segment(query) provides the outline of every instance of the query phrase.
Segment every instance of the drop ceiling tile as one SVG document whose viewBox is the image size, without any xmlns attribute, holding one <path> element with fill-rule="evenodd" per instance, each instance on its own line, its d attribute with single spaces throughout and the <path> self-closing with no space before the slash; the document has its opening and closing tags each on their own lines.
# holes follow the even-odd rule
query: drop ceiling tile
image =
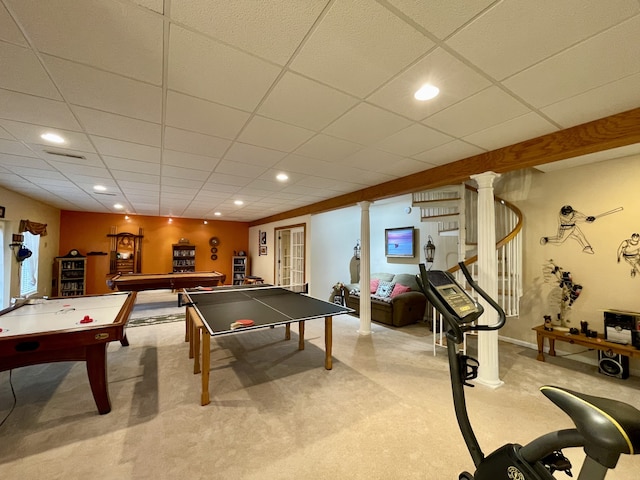
<svg viewBox="0 0 640 480">
<path fill-rule="evenodd" d="M 70 103 L 96 109 L 146 121 L 159 123 L 162 118 L 162 90 L 160 86 L 153 85 L 58 58 L 45 55 L 43 58 L 47 67 L 65 99 Z"/>
<path fill-rule="evenodd" d="M 329 171 L 338 169 L 336 164 L 327 161 L 296 155 L 289 155 L 277 164 L 274 168 L 289 172 L 293 172 L 312 175 L 321 172 L 325 174 Z"/>
<path fill-rule="evenodd" d="M 10 120 L 29 123 L 56 128 L 79 131 L 80 127 L 66 104 L 62 102 L 0 89 L 0 118 Z"/>
<path fill-rule="evenodd" d="M 160 176 L 156 175 L 141 173 L 137 173 L 129 171 L 123 170 L 112 170 L 111 172 L 113 176 L 118 182 L 119 184 L 123 184 L 123 181 L 128 182 L 133 182 L 153 184 L 160 184 Z"/>
<path fill-rule="evenodd" d="M 5 129 L 1 126 L 2 122 L 0 119 L 0 138 L 2 139 L 11 140 L 15 140 L 15 137 L 12 135 Z"/>
<path fill-rule="evenodd" d="M 543 8 L 536 2 L 525 0 L 507 0 L 497 4 L 446 41 L 448 45 L 496 79 L 501 80 L 612 26 L 622 20 L 640 12 L 640 6 L 636 0 L 620 0 L 613 2 L 602 2 L 595 0 L 567 0 L 560 2 L 550 2 Z"/>
<path fill-rule="evenodd" d="M 57 162 L 51 166 L 53 166 L 65 175 L 70 174 L 77 174 L 98 177 L 108 177 L 109 175 L 107 169 L 101 166 L 98 167 L 90 165 L 81 165 L 73 163 Z"/>
<path fill-rule="evenodd" d="M 540 110 L 565 128 L 575 126 L 592 120 L 635 108 L 640 104 L 640 74 L 635 74 L 569 98 L 545 107 Z"/>
<path fill-rule="evenodd" d="M 318 134 L 310 139 L 298 148 L 293 153 L 329 161 L 338 161 L 362 149 L 362 145 L 339 138 L 323 134 Z"/>
<path fill-rule="evenodd" d="M 156 175 L 160 175 L 161 167 L 159 163 L 154 163 L 134 160 L 130 159 L 107 156 L 103 156 L 104 162 L 110 170 L 115 170 L 135 172 Z"/>
<path fill-rule="evenodd" d="M 333 3 L 329 11 L 308 39 L 291 63 L 291 69 L 329 85 L 362 98 L 428 51 L 435 43 L 377 3 L 364 0 L 340 0 Z"/>
<path fill-rule="evenodd" d="M 211 172 L 221 160 L 217 158 L 174 151 L 165 149 L 163 155 L 163 165 L 168 166 L 174 166 L 197 170 L 204 172 Z"/>
<path fill-rule="evenodd" d="M 459 140 L 455 140 L 448 143 L 414 156 L 415 159 L 437 166 L 457 161 L 475 155 L 485 152 L 484 150 Z"/>
<path fill-rule="evenodd" d="M 237 139 L 241 142 L 258 146 L 287 152 L 291 152 L 309 138 L 315 134 L 312 131 L 259 116 L 254 116 Z"/>
<path fill-rule="evenodd" d="M 215 170 L 216 174 L 224 174 L 245 177 L 255 178 L 259 176 L 267 170 L 267 167 L 257 165 L 253 165 L 236 161 L 222 160 L 217 166 Z"/>
<path fill-rule="evenodd" d="M 40 158 L 19 156 L 11 154 L 0 153 L 0 165 L 7 167 L 16 166 L 23 166 L 31 168 L 44 170 L 48 171 L 52 171 L 55 169 L 46 162 Z"/>
<path fill-rule="evenodd" d="M 4 4 L 0 3 L 0 40 L 6 41 L 24 46 L 28 45 L 19 29 L 9 13 L 5 8 Z"/>
<path fill-rule="evenodd" d="M 256 179 L 244 187 L 240 192 L 243 192 L 245 189 L 256 194 L 261 194 L 266 197 L 274 192 L 280 191 L 284 189 L 286 185 L 280 182 L 275 181 L 271 181 L 264 179 Z"/>
<path fill-rule="evenodd" d="M 210 136 L 169 127 L 165 127 L 164 143 L 164 147 L 171 150 L 190 153 L 197 155 L 208 156 L 220 158 L 231 144 L 231 140 Z"/>
<path fill-rule="evenodd" d="M 302 2 L 298 0 L 273 0 L 257 3 L 253 0 L 237 0 L 230 2 L 212 2 L 208 0 L 191 0 L 187 2 L 174 2 L 171 7 L 171 15 L 174 20 L 244 50 L 283 65 L 286 63 L 327 3 L 326 0 L 314 0 Z"/>
<path fill-rule="evenodd" d="M 411 156 L 421 152 L 449 142 L 454 139 L 451 136 L 443 134 L 421 124 L 414 124 L 376 143 L 374 147 L 402 156 Z"/>
<path fill-rule="evenodd" d="M 216 172 L 214 172 L 208 177 L 207 184 L 227 185 L 231 187 L 241 187 L 247 185 L 251 181 L 251 177 L 225 174 Z M 219 191 L 237 191 L 237 189 L 225 190 Z"/>
<path fill-rule="evenodd" d="M 208 135 L 232 139 L 236 137 L 249 118 L 249 114 L 240 110 L 171 91 L 167 95 L 167 106 L 166 121 L 167 125 Z"/>
<path fill-rule="evenodd" d="M 393 134 L 410 125 L 411 121 L 379 108 L 365 103 L 361 103 L 352 110 L 326 128 L 323 133 L 364 145 L 378 141 Z"/>
<path fill-rule="evenodd" d="M 288 71 L 279 81 L 259 108 L 258 113 L 267 117 L 301 126 L 316 131 L 321 130 L 358 102 L 355 98 L 331 88 Z"/>
<path fill-rule="evenodd" d="M 556 127 L 538 114 L 531 112 L 486 129 L 467 136 L 462 139 L 487 150 L 494 150 L 502 147 L 506 145 L 511 145 L 526 140 L 557 131 Z"/>
<path fill-rule="evenodd" d="M 125 179 L 118 181 L 118 184 L 125 194 L 136 193 L 142 193 L 151 192 L 160 193 L 160 188 L 159 181 L 154 183 L 140 182 L 132 181 Z"/>
<path fill-rule="evenodd" d="M 297 185 L 310 186 L 322 188 L 336 192 L 345 193 L 355 191 L 361 188 L 361 185 L 325 178 L 314 176 L 305 176 L 295 184 Z"/>
<path fill-rule="evenodd" d="M 372 148 L 366 148 L 344 159 L 340 164 L 364 170 L 382 171 L 388 164 L 397 164 L 401 159 L 401 157 L 397 155 Z"/>
<path fill-rule="evenodd" d="M 434 115 L 423 121 L 427 125 L 455 137 L 462 137 L 499 124 L 528 112 L 527 107 L 497 87 L 491 87 Z"/>
<path fill-rule="evenodd" d="M 414 21 L 433 34 L 441 39 L 445 38 L 449 35 L 481 12 L 496 0 L 486 0 L 470 2 L 466 0 L 429 0 L 428 9 L 423 2 L 414 0 L 389 0 L 389 3 L 400 10 Z"/>
<path fill-rule="evenodd" d="M 236 142 L 235 142 L 228 151 L 225 156 L 226 160 L 236 161 L 253 165 L 269 167 L 275 164 L 287 155 L 285 154 L 287 153 L 276 150 L 259 147 L 252 145 Z"/>
<path fill-rule="evenodd" d="M 55 2 L 42 2 L 38 0 L 8 0 L 20 21 L 30 33 L 30 39 L 41 52 L 93 66 L 157 85 L 161 84 L 162 72 L 163 19 L 157 15 L 132 5 L 118 2 L 107 2 L 100 0 L 87 0 L 80 2 L 73 0 L 59 0 Z"/>
<path fill-rule="evenodd" d="M 13 173 L 17 174 L 35 183 L 37 182 L 38 184 L 44 179 L 56 179 L 65 180 L 65 177 L 60 173 L 49 168 L 45 170 L 40 168 L 35 169 L 24 166 L 12 165 L 8 165 L 4 164 L 5 167 Z"/>
<path fill-rule="evenodd" d="M 137 4 L 154 11 L 160 13 L 164 13 L 164 0 L 132 0 Z"/>
<path fill-rule="evenodd" d="M 29 144 L 40 150 L 48 149 L 53 150 L 74 150 L 78 152 L 96 152 L 90 140 L 85 134 L 80 132 L 61 129 L 54 129 L 28 123 L 5 120 L 0 120 L 0 124 L 16 138 Z M 59 135 L 64 138 L 64 143 L 60 144 L 55 144 L 40 138 L 43 133 L 54 133 Z"/>
<path fill-rule="evenodd" d="M 161 128 L 159 124 L 134 119 L 96 110 L 78 106 L 74 106 L 73 108 L 88 133 L 99 136 L 120 139 L 118 140 L 160 147 L 160 143 Z"/>
<path fill-rule="evenodd" d="M 438 47 L 425 57 L 370 96 L 367 100 L 374 104 L 415 120 L 423 119 L 489 86 L 490 81 L 473 69 L 443 49 Z M 424 83 L 429 83 L 439 88 L 441 93 L 431 101 L 419 101 L 414 98 L 415 93 Z"/>
<path fill-rule="evenodd" d="M 19 92 L 44 97 L 55 100 L 62 100 L 62 98 L 36 56 L 32 51 L 26 48 L 6 43 L 0 42 L 0 65 L 11 65 L 11 68 L 4 68 L 0 69 L 0 87 Z"/>
<path fill-rule="evenodd" d="M 92 135 L 91 139 L 100 154 L 113 157 L 117 157 L 154 163 L 160 163 L 160 148 L 128 142 Z"/>
<path fill-rule="evenodd" d="M 0 139 L 0 153 L 28 157 L 33 157 L 37 156 L 32 150 L 28 148 L 22 143 L 17 141 Z"/>
<path fill-rule="evenodd" d="M 207 176 L 202 170 L 192 169 L 182 166 L 162 165 L 163 186 L 165 183 L 165 179 L 169 177 L 170 178 L 196 180 L 202 183 L 206 180 Z"/>
<path fill-rule="evenodd" d="M 200 35 L 186 30 L 173 24 L 170 34 L 168 85 L 170 89 L 247 111 L 252 111 L 263 97 L 280 72 L 280 68 L 257 58 Z"/>
<path fill-rule="evenodd" d="M 617 79 L 640 72 L 640 55 L 637 48 L 640 43 L 640 14 L 638 16 L 540 63 L 516 75 L 504 82 L 505 85 L 528 102 L 537 107 L 544 107 L 611 82 Z M 617 45 L 614 50 L 611 45 Z"/>
</svg>

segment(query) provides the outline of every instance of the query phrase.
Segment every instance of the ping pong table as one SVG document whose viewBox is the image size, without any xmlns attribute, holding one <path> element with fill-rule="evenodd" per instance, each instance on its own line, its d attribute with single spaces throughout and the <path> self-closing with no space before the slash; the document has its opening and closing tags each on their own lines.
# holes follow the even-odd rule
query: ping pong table
<svg viewBox="0 0 640 480">
<path fill-rule="evenodd" d="M 325 369 L 332 370 L 332 316 L 352 312 L 350 308 L 314 298 L 287 288 L 254 284 L 250 285 L 213 287 L 206 289 L 185 289 L 179 300 L 186 307 L 186 339 L 190 344 L 189 356 L 194 358 L 194 373 L 202 373 L 202 382 L 201 405 L 210 404 L 209 391 L 211 337 L 255 331 L 259 329 L 281 325 L 285 325 L 285 339 L 290 340 L 290 324 L 298 321 L 299 329 L 298 350 L 304 350 L 304 331 L 305 321 L 321 318 L 325 318 Z M 251 325 L 238 327 L 237 323 L 248 323 Z M 202 353 L 202 368 L 200 368 L 200 349 Z"/>
</svg>

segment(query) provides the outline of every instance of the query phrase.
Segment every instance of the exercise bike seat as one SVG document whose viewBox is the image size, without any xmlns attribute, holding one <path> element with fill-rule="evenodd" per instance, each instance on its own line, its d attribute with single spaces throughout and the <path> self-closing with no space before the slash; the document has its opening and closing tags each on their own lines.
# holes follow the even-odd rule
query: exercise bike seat
<svg viewBox="0 0 640 480">
<path fill-rule="evenodd" d="M 539 388 L 544 395 L 571 417 L 578 431 L 585 438 L 585 453 L 606 465 L 606 457 L 614 453 L 616 458 L 621 454 L 640 454 L 640 411 L 628 404 L 611 399 L 587 395 L 559 387 L 546 385 Z"/>
</svg>

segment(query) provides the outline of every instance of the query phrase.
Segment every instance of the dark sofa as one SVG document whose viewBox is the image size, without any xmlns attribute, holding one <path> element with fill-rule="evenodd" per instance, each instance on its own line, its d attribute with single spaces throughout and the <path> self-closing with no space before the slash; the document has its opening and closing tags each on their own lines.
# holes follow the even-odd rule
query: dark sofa
<svg viewBox="0 0 640 480">
<path fill-rule="evenodd" d="M 420 291 L 415 279 L 415 275 L 407 274 L 373 273 L 370 279 L 406 286 L 411 290 L 391 297 L 381 297 L 371 293 L 371 320 L 384 324 L 399 327 L 422 321 L 426 310 L 426 298 Z M 346 305 L 355 310 L 355 314 L 359 315 L 360 307 L 360 299 L 359 284 L 346 284 L 344 291 Z"/>
</svg>

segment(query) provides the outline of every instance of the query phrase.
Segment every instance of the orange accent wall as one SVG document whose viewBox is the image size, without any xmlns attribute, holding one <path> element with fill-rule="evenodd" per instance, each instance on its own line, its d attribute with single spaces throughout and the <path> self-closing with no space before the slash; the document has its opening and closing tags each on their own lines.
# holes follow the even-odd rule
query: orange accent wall
<svg viewBox="0 0 640 480">
<path fill-rule="evenodd" d="M 115 226 L 118 233 L 129 232 L 137 235 L 142 228 L 141 273 L 166 273 L 172 271 L 172 246 L 182 238 L 188 239 L 189 243 L 196 246 L 196 271 L 216 271 L 226 275 L 227 283 L 232 283 L 231 267 L 234 251 L 248 251 L 249 224 L 244 222 L 217 221 L 211 220 L 205 225 L 202 220 L 177 218 L 170 223 L 168 217 L 132 216 L 127 220 L 123 214 L 107 214 L 70 211 L 62 210 L 61 215 L 59 249 L 59 255 L 65 255 L 72 249 L 78 249 L 82 255 L 92 252 L 103 252 L 108 255 L 88 255 L 87 260 L 87 277 L 86 294 L 106 293 L 110 291 L 106 284 L 106 279 L 110 277 L 109 264 L 110 238 L 106 236 L 111 232 L 111 227 Z M 220 239 L 216 260 L 211 260 L 209 240 L 213 235 Z"/>
</svg>

